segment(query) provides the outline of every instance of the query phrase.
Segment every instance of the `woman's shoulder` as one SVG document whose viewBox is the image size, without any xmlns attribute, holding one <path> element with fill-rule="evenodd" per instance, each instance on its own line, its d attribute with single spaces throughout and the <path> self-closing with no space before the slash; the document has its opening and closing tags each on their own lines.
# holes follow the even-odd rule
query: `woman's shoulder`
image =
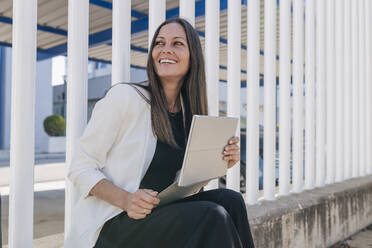
<svg viewBox="0 0 372 248">
<path fill-rule="evenodd" d="M 146 81 L 143 82 L 137 83 L 117 83 L 110 87 L 106 92 L 104 96 L 105 97 L 112 97 L 122 101 L 132 101 L 136 99 L 139 95 L 144 100 L 149 103 L 150 96 L 148 90 L 148 85 Z"/>
</svg>

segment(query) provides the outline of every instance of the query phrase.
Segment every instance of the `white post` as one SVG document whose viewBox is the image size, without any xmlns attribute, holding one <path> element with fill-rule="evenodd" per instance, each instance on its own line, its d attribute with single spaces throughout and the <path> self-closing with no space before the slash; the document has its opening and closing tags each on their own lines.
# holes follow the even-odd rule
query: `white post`
<svg viewBox="0 0 372 248">
<path fill-rule="evenodd" d="M 347 179 L 351 178 L 352 158 L 352 129 L 351 131 L 352 119 L 351 111 L 352 107 L 352 81 L 351 72 L 352 64 L 351 57 L 352 53 L 351 38 L 351 0 L 344 0 L 344 11 L 345 19 L 344 26 L 345 26 L 344 39 L 344 97 L 343 95 L 345 105 L 344 106 L 344 122 L 345 126 L 344 139 L 344 178 Z"/>
<path fill-rule="evenodd" d="M 335 74 L 336 78 L 335 90 L 336 94 L 336 103 L 335 107 L 336 111 L 336 161 L 336 176 L 335 181 L 340 182 L 344 180 L 344 134 L 343 130 L 344 122 L 344 89 L 343 91 L 344 85 L 344 55 L 344 46 L 343 42 L 344 36 L 343 32 L 344 28 L 344 15 L 343 10 L 344 4 L 343 0 L 336 0 L 335 3 L 335 46 L 337 57 L 335 61 L 336 70 Z"/>
<path fill-rule="evenodd" d="M 305 35 L 306 39 L 305 70 L 305 100 L 306 102 L 305 131 L 305 189 L 313 189 L 315 182 L 315 81 L 315 13 L 315 4 L 314 0 L 306 0 L 306 17 L 305 28 L 306 32 Z"/>
<path fill-rule="evenodd" d="M 335 179 L 335 168 L 336 164 L 335 151 L 335 111 L 335 71 L 335 35 L 334 28 L 335 24 L 334 17 L 334 0 L 330 0 L 326 2 L 327 4 L 326 24 L 327 26 L 327 50 L 326 59 L 327 63 L 326 67 L 327 73 L 327 112 L 327 144 L 326 146 L 327 162 L 326 183 L 329 184 L 334 183 Z"/>
<path fill-rule="evenodd" d="M 119 82 L 129 82 L 130 78 L 131 44 L 131 0 L 121 1 L 123 0 L 113 0 L 112 23 L 112 85 L 113 85 Z"/>
<path fill-rule="evenodd" d="M 158 27 L 165 19 L 166 5 L 166 1 L 164 0 L 149 0 L 149 14 L 148 43 L 148 47 L 150 48 L 153 36 L 155 32 Z"/>
<path fill-rule="evenodd" d="M 359 65 L 359 47 L 358 43 L 359 37 L 358 39 L 359 34 L 358 29 L 358 1 L 351 1 L 352 13 L 352 33 L 351 37 L 352 41 L 352 111 L 352 171 L 352 177 L 357 177 L 359 173 L 359 127 L 358 123 L 359 115 L 358 105 L 359 93 L 359 73 L 358 69 Z"/>
<path fill-rule="evenodd" d="M 291 0 L 282 0 L 280 4 L 280 61 L 279 83 L 280 89 L 280 105 L 279 128 L 279 195 L 288 195 L 290 191 L 290 141 L 291 135 L 290 90 L 291 79 L 290 78 L 291 74 L 290 67 L 290 54 L 291 44 L 290 40 L 291 36 L 290 30 L 291 26 L 290 20 L 291 16 L 290 7 L 291 9 Z M 249 71 L 250 67 L 247 67 L 247 71 Z M 251 41 L 250 36 L 247 40 Z"/>
<path fill-rule="evenodd" d="M 9 217 L 9 248 L 15 248 L 32 247 L 33 239 L 33 219 L 34 197 L 33 193 L 34 175 L 34 164 L 35 110 L 35 86 L 36 66 L 37 4 L 37 0 L 13 0 L 13 15 L 12 78 L 11 101 L 11 129 L 10 152 L 10 160 L 11 178 L 10 182 Z"/>
<path fill-rule="evenodd" d="M 366 165 L 367 166 L 366 171 L 367 175 L 372 173 L 372 115 L 372 102 L 371 98 L 372 96 L 371 92 L 372 88 L 371 81 L 371 51 L 371 26 L 370 22 L 372 21 L 371 16 L 371 1 L 366 1 L 365 11 L 366 19 L 365 21 L 366 25 L 365 29 L 366 39 L 366 96 L 366 115 L 367 119 L 366 124 L 366 136 L 367 140 L 366 149 L 367 158 Z"/>
<path fill-rule="evenodd" d="M 360 159 L 359 172 L 359 176 L 365 176 L 366 174 L 366 131 L 366 105 L 365 107 L 366 102 L 365 95 L 366 89 L 365 84 L 366 86 L 365 77 L 365 42 L 365 13 L 364 9 L 365 7 L 364 0 L 359 0 L 359 20 L 358 24 L 359 32 L 359 83 L 360 81 L 359 88 L 359 131 L 360 129 L 359 136 L 360 140 L 359 141 L 359 155 Z"/>
<path fill-rule="evenodd" d="M 326 49 L 326 31 L 325 22 L 326 24 L 325 7 L 326 9 L 325 1 L 321 0 L 317 0 L 316 5 L 317 20 L 316 21 L 316 73 L 317 71 L 316 80 L 316 147 L 316 186 L 320 187 L 324 186 L 325 182 L 325 158 L 326 132 L 325 128 L 326 124 L 326 114 L 325 110 L 326 102 L 326 61 L 326 55 L 325 57 Z"/>
<path fill-rule="evenodd" d="M 69 166 L 76 141 L 82 134 L 87 123 L 87 98 L 88 70 L 88 52 L 89 8 L 89 0 L 83 0 L 77 1 L 75 0 L 69 0 L 68 5 L 68 73 L 67 77 L 68 81 L 67 86 L 67 115 L 66 122 L 67 126 L 66 135 L 66 165 Z M 71 225 L 74 220 L 71 217 L 71 212 L 72 206 L 77 202 L 77 193 L 70 182 L 66 180 L 65 222 L 65 234 L 72 230 Z"/>
<path fill-rule="evenodd" d="M 271 0 L 265 0 L 264 5 L 265 22 L 264 25 L 264 49 L 265 53 L 264 64 L 264 166 L 263 170 L 264 188 L 264 196 L 265 200 L 275 200 L 275 169 L 276 139 L 276 125 L 275 121 L 276 113 L 276 49 L 276 2 Z"/>
<path fill-rule="evenodd" d="M 205 52 L 206 74 L 207 88 L 208 100 L 209 114 L 215 116 L 219 116 L 219 73 L 215 73 L 219 71 L 219 23 L 220 5 L 218 0 L 206 0 L 205 21 Z M 214 189 L 218 188 L 218 179 L 214 179 L 204 189 Z"/>
<path fill-rule="evenodd" d="M 179 10 L 180 12 L 179 16 L 189 21 L 192 26 L 195 26 L 195 0 L 180 0 L 179 3 L 180 7 Z M 218 1 L 215 1 L 215 3 L 216 5 Z M 219 10 L 218 8 L 218 12 L 219 14 Z M 219 2 L 218 5 L 219 7 Z"/>
<path fill-rule="evenodd" d="M 298 193 L 302 191 L 303 181 L 303 129 L 304 125 L 303 94 L 303 82 L 304 70 L 303 66 L 304 62 L 304 46 L 303 48 L 304 40 L 304 5 L 303 0 L 298 0 L 293 2 L 293 146 L 292 150 L 293 158 L 293 192 Z"/>
<path fill-rule="evenodd" d="M 246 146 L 246 192 L 248 204 L 255 204 L 258 202 L 259 178 L 259 97 L 258 99 L 259 91 L 259 31 L 260 9 L 260 0 L 251 0 L 247 2 L 247 40 L 250 40 L 247 44 L 247 111 Z"/>
<path fill-rule="evenodd" d="M 241 48 L 241 5 L 240 1 L 232 0 L 228 0 L 228 68 L 227 77 L 228 81 L 227 98 L 227 115 L 232 117 L 236 117 L 240 118 L 240 99 L 241 77 Z M 228 170 L 227 175 L 227 188 L 240 192 L 240 162 L 232 168 Z M 240 125 L 239 123 L 238 131 L 237 135 L 240 136 Z"/>
</svg>

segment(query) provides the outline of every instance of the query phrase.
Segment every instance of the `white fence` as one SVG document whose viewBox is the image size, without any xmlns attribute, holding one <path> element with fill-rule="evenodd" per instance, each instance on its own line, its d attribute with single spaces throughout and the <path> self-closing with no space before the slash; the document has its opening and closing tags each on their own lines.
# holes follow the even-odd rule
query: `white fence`
<svg viewBox="0 0 372 248">
<path fill-rule="evenodd" d="M 286 195 L 317 187 L 372 173 L 371 72 L 371 0 L 281 0 L 280 4 L 273 0 L 253 0 L 243 1 L 247 6 L 247 28 L 245 32 L 247 36 L 247 68 L 241 68 L 241 44 L 242 24 L 240 0 L 228 0 L 228 47 L 227 52 L 228 116 L 240 116 L 240 69 L 247 71 L 247 103 L 246 186 L 247 202 L 254 205 L 259 199 L 258 179 L 259 175 L 259 86 L 260 62 L 263 58 L 260 54 L 260 22 L 264 18 L 264 134 L 263 199 L 274 200 L 279 195 Z M 34 82 L 36 54 L 35 38 L 36 32 L 37 0 L 13 0 L 13 49 L 11 161 L 12 174 L 10 200 L 10 210 L 9 247 L 30 247 L 32 242 L 33 212 L 32 184 L 34 147 L 33 140 Z M 73 144 L 82 133 L 86 125 L 87 97 L 87 76 L 89 13 L 89 0 L 69 0 L 68 21 L 68 94 L 67 105 L 67 165 L 70 161 Z M 219 18 L 220 0 L 205 0 L 205 49 L 209 104 L 211 114 L 218 114 L 218 99 L 219 43 Z M 113 0 L 113 54 L 118 56 L 113 56 L 113 81 L 127 80 L 130 63 L 130 1 Z M 149 34 L 153 34 L 155 29 L 165 18 L 166 0 L 149 0 Z M 277 193 L 275 183 L 276 130 L 276 76 L 280 77 L 279 150 L 279 188 Z M 195 2 L 189 0 L 180 0 L 180 13 L 194 24 Z M 227 187 L 239 191 L 240 169 L 238 165 L 229 170 L 227 177 Z M 75 198 L 71 187 L 67 182 L 66 215 L 66 232 L 69 227 L 69 209 Z M 217 187 L 216 181 L 208 187 Z M 259 11 L 263 3 L 264 13 Z M 24 87 L 27 80 L 29 88 Z"/>
</svg>

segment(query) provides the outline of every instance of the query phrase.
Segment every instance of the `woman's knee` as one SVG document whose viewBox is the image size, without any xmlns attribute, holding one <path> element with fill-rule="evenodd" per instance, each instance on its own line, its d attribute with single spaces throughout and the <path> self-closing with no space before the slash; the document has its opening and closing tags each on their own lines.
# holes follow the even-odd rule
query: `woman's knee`
<svg viewBox="0 0 372 248">
<path fill-rule="evenodd" d="M 217 189 L 220 195 L 220 199 L 226 202 L 227 203 L 236 205 L 235 204 L 245 205 L 245 203 L 241 193 L 230 189 L 220 188 L 222 189 Z"/>
</svg>

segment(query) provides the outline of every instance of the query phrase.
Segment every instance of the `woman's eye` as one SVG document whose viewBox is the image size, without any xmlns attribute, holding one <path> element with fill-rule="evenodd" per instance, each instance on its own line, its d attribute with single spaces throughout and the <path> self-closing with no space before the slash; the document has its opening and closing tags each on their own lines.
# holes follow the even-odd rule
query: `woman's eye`
<svg viewBox="0 0 372 248">
<path fill-rule="evenodd" d="M 177 42 L 176 40 L 175 45 L 183 45 L 183 43 L 178 41 Z"/>
<path fill-rule="evenodd" d="M 157 41 L 156 40 L 155 45 L 162 45 L 164 43 L 160 41 Z"/>
</svg>

